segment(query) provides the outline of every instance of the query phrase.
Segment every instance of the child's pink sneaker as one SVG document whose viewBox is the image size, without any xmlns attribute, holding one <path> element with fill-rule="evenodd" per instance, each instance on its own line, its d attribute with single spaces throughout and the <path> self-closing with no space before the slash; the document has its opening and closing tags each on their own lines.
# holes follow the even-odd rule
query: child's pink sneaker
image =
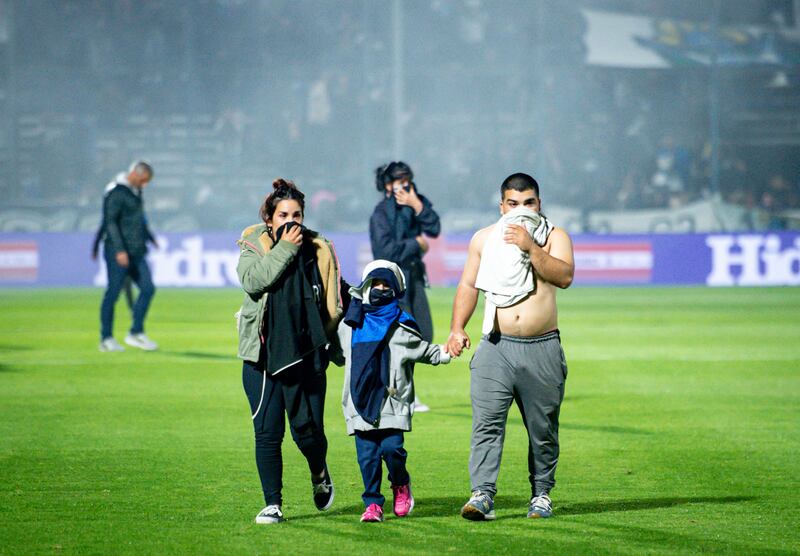
<svg viewBox="0 0 800 556">
<path fill-rule="evenodd" d="M 383 522 L 384 520 L 382 507 L 375 503 L 368 506 L 364 512 L 361 517 L 361 522 Z"/>
<path fill-rule="evenodd" d="M 409 482 L 409 484 L 402 486 L 398 486 L 392 485 L 392 490 L 394 494 L 393 510 L 396 516 L 400 517 L 404 517 L 410 514 L 414 507 L 414 501 Z"/>
</svg>

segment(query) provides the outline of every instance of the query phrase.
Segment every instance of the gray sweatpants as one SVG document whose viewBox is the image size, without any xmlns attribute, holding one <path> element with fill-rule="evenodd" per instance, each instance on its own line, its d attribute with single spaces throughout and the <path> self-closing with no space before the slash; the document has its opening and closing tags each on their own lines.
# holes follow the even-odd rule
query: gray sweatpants
<svg viewBox="0 0 800 556">
<path fill-rule="evenodd" d="M 559 454 L 558 421 L 567 373 L 567 366 L 557 330 L 537 337 L 516 337 L 493 333 L 483 337 L 470 363 L 473 422 L 469 467 L 472 489 L 495 495 L 504 439 L 507 416 L 513 399 L 518 405 L 529 437 L 528 464 L 532 495 L 550 492 L 555 483 L 555 472 Z"/>
</svg>

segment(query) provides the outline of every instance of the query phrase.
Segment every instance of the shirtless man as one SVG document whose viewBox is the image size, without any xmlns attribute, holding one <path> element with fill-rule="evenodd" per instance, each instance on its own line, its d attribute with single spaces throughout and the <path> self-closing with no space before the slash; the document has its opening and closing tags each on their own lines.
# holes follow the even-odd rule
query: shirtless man
<svg viewBox="0 0 800 556">
<path fill-rule="evenodd" d="M 495 518 L 493 499 L 500 466 L 507 416 L 512 400 L 517 403 L 529 436 L 528 468 L 532 491 L 528 517 L 549 517 L 552 512 L 549 494 L 555 482 L 554 477 L 559 453 L 558 422 L 560 406 L 563 399 L 567 368 L 558 330 L 556 298 L 557 288 L 569 288 L 575 273 L 571 238 L 562 228 L 553 228 L 543 246 L 538 246 L 524 226 L 507 224 L 502 240 L 529 254 L 537 288 L 513 306 L 497 308 L 491 333 L 482 338 L 470 363 L 473 422 L 469 468 L 472 486 L 472 496 L 462 509 L 461 516 L 471 520 L 490 520 Z M 470 242 L 466 264 L 456 292 L 447 351 L 456 357 L 472 344 L 465 328 L 477 305 L 479 291 L 475 285 L 487 237 L 498 223 L 477 232 Z M 501 186 L 500 211 L 503 215 L 517 207 L 526 207 L 538 213 L 541 209 L 538 184 L 530 175 L 519 173 L 508 176 Z"/>
</svg>

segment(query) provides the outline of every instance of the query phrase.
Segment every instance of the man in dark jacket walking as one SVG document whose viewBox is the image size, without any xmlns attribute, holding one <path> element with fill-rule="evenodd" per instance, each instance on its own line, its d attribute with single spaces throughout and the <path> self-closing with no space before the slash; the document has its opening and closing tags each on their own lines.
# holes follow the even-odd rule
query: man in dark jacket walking
<svg viewBox="0 0 800 556">
<path fill-rule="evenodd" d="M 412 315 L 418 324 L 423 339 L 430 343 L 433 338 L 433 327 L 430 309 L 425 292 L 427 281 L 426 270 L 422 258 L 430 246 L 424 236 L 435 238 L 440 234 L 440 219 L 427 198 L 419 194 L 413 181 L 413 171 L 405 162 L 396 161 L 376 169 L 376 187 L 383 195 L 383 199 L 376 205 L 370 220 L 370 235 L 373 257 L 394 262 L 403 270 L 407 287 L 405 295 L 401 302 L 403 309 Z M 428 411 L 427 407 L 417 398 L 414 409 L 419 412 Z"/>
<path fill-rule="evenodd" d="M 113 336 L 113 325 L 114 307 L 128 275 L 139 287 L 139 295 L 133 308 L 133 324 L 125 340 L 126 344 L 148 351 L 157 349 L 157 345 L 144 334 L 144 320 L 155 290 L 146 258 L 148 240 L 155 244 L 155 240 L 147 227 L 142 200 L 142 189 L 152 180 L 153 168 L 143 160 L 132 164 L 127 174 L 120 174 L 108 187 L 104 201 L 103 220 L 105 228 L 104 255 L 107 268 L 108 284 L 101 306 L 101 336 L 100 351 L 125 351 Z"/>
</svg>

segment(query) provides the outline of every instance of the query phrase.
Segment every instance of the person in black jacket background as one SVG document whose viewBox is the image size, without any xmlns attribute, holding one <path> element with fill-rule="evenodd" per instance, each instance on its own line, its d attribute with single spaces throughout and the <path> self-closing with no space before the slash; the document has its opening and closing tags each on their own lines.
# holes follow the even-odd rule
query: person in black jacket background
<svg viewBox="0 0 800 556">
<path fill-rule="evenodd" d="M 97 261 L 99 253 L 100 244 L 103 243 L 106 235 L 105 210 L 105 205 L 108 193 L 115 188 L 117 184 L 116 179 L 107 185 L 103 198 L 103 208 L 101 212 L 102 221 L 95 235 L 92 246 L 91 257 L 93 261 Z M 132 287 L 132 281 L 127 274 L 123 283 L 123 290 L 128 307 L 132 314 L 135 302 Z M 155 245 L 155 239 L 153 241 Z"/>
<path fill-rule="evenodd" d="M 376 206 L 370 219 L 370 236 L 373 258 L 394 262 L 401 268 L 405 276 L 407 289 L 401 303 L 403 309 L 412 315 L 418 324 L 424 341 L 433 342 L 433 328 L 430 308 L 425 292 L 427 285 L 426 269 L 422 259 L 430 247 L 425 237 L 436 238 L 440 232 L 440 219 L 429 200 L 417 191 L 411 167 L 402 161 L 393 161 L 376 169 L 376 189 L 383 194 L 383 198 Z M 415 404 L 416 411 L 423 412 L 429 409 L 417 397 Z"/>
<path fill-rule="evenodd" d="M 125 351 L 113 336 L 113 325 L 114 307 L 128 275 L 138 285 L 139 294 L 133 308 L 133 323 L 124 343 L 149 351 L 157 349 L 157 344 L 144 335 L 144 320 L 155 290 L 146 258 L 148 241 L 155 244 L 155 239 L 147 226 L 142 199 L 142 190 L 152 179 L 153 169 L 147 162 L 137 161 L 132 164 L 127 174 L 120 174 L 108 187 L 103 206 L 104 254 L 108 276 L 108 283 L 101 307 L 101 336 L 100 351 Z"/>
</svg>

